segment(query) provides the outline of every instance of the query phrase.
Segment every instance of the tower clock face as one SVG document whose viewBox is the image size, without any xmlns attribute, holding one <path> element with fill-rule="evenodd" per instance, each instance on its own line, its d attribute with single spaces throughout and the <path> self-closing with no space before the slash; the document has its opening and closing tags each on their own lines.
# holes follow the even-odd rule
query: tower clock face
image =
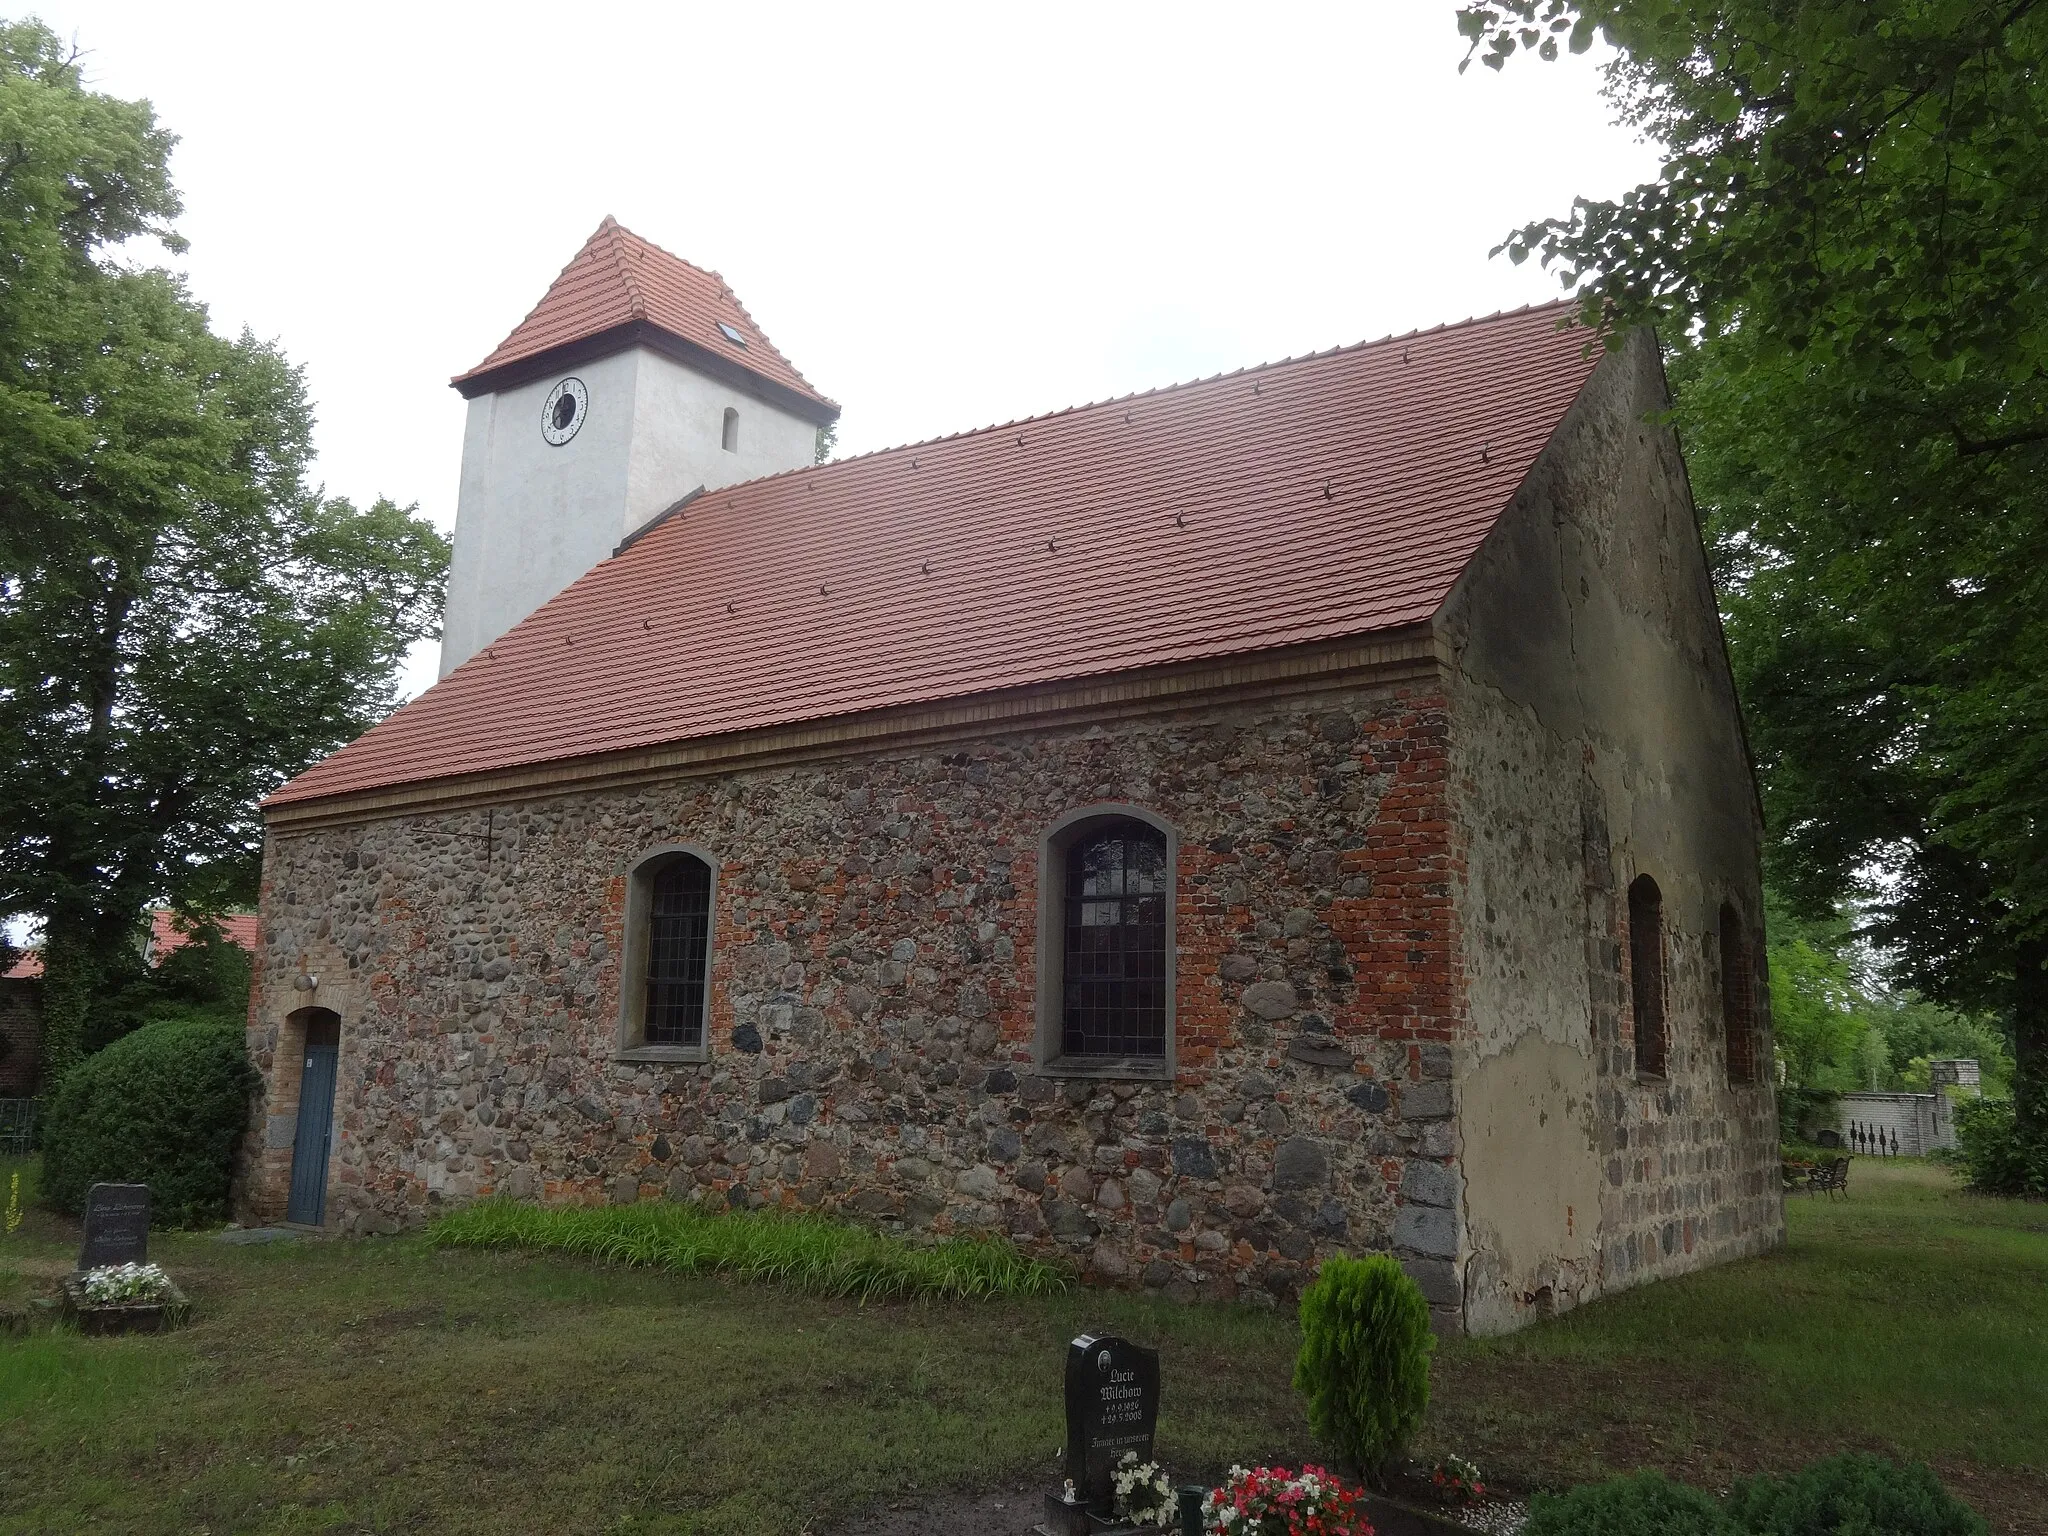
<svg viewBox="0 0 2048 1536">
<path fill-rule="evenodd" d="M 549 445 L 560 446 L 570 441 L 583 423 L 588 409 L 588 392 L 583 382 L 574 376 L 558 382 L 548 394 L 543 407 L 542 426 L 543 437 Z"/>
</svg>

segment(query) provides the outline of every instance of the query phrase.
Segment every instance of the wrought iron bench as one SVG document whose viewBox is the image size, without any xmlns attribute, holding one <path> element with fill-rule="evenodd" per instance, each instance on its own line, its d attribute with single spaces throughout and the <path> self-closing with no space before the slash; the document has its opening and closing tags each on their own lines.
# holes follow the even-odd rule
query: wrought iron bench
<svg viewBox="0 0 2048 1536">
<path fill-rule="evenodd" d="M 1822 1192 L 1832 1194 L 1839 1192 L 1846 1198 L 1850 1158 L 1845 1156 L 1822 1161 L 1813 1168 L 1807 1179 L 1807 1193 Z"/>
</svg>

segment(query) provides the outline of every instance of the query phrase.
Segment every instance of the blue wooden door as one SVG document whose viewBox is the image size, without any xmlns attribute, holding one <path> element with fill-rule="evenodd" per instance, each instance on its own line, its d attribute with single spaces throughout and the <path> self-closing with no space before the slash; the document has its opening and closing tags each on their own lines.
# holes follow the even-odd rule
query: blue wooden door
<svg viewBox="0 0 2048 1536">
<path fill-rule="evenodd" d="M 309 1022 L 307 1030 L 286 1220 L 318 1226 L 323 1218 L 338 1057 L 338 1020 Z"/>
</svg>

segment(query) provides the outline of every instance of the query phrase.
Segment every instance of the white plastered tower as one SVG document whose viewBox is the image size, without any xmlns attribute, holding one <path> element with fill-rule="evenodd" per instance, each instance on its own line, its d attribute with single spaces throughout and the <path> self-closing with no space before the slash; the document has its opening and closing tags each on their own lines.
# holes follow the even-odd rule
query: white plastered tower
<svg viewBox="0 0 2048 1536">
<path fill-rule="evenodd" d="M 628 538 L 699 487 L 714 488 L 814 463 L 819 435 L 840 413 L 777 352 L 721 278 L 642 241 L 608 217 L 517 329 L 480 365 L 452 381 L 469 402 L 440 667 L 443 678 L 601 561 Z"/>
</svg>

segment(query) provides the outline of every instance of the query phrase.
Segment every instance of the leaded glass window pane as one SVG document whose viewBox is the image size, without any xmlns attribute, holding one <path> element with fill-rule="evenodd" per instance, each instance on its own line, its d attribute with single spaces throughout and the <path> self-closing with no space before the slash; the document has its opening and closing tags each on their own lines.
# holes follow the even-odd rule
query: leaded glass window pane
<svg viewBox="0 0 2048 1536">
<path fill-rule="evenodd" d="M 1165 835 L 1142 823 L 1120 819 L 1070 846 L 1065 863 L 1062 1052 L 1072 1056 L 1161 1057 L 1165 1054 L 1168 874 Z"/>
<path fill-rule="evenodd" d="M 698 1047 L 703 1044 L 710 922 L 711 871 L 703 861 L 684 855 L 659 868 L 651 881 L 648 932 L 644 1044 Z"/>
</svg>

